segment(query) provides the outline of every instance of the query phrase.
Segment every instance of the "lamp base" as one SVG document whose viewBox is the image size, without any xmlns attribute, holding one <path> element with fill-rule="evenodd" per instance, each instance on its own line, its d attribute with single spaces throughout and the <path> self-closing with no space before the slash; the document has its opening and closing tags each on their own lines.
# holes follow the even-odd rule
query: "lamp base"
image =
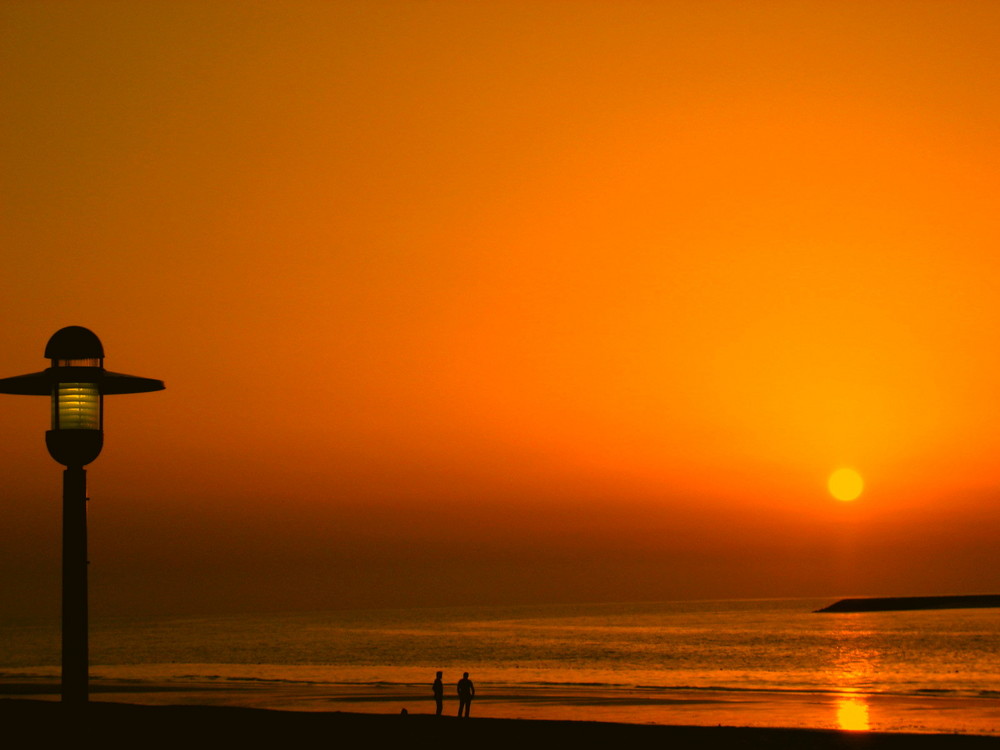
<svg viewBox="0 0 1000 750">
<path fill-rule="evenodd" d="M 101 452 L 103 445 L 103 430 L 48 430 L 46 434 L 46 445 L 52 458 L 67 467 L 82 467 L 96 459 Z"/>
</svg>

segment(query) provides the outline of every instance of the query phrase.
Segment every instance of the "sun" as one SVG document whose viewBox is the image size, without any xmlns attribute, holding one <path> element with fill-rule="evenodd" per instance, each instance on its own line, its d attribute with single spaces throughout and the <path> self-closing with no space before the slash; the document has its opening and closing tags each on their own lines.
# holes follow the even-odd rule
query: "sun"
<svg viewBox="0 0 1000 750">
<path fill-rule="evenodd" d="M 852 468 L 839 468 L 831 474 L 828 480 L 828 488 L 831 495 L 839 501 L 848 502 L 857 499 L 863 491 L 864 483 L 860 474 Z"/>
</svg>

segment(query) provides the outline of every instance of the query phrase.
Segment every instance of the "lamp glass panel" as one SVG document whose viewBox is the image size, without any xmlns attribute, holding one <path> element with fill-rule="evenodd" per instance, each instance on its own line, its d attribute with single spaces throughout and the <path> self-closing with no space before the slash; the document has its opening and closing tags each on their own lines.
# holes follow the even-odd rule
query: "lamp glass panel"
<svg viewBox="0 0 1000 750">
<path fill-rule="evenodd" d="M 53 403 L 53 429 L 70 430 L 101 430 L 101 401 L 98 386 L 93 383 L 59 383 Z"/>
</svg>

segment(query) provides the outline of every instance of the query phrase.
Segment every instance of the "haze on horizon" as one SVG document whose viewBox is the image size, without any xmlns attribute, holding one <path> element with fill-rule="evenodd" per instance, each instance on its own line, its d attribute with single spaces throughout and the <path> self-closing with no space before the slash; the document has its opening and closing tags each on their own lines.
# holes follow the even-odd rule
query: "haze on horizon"
<svg viewBox="0 0 1000 750">
<path fill-rule="evenodd" d="M 0 4 L 2 300 L 0 377 L 41 370 L 46 339 L 64 325 L 86 325 L 104 341 L 108 369 L 164 379 L 166 392 L 107 400 L 105 453 L 89 468 L 92 615 L 704 598 L 989 593 L 1000 591 L 997 556 L 1000 384 L 1000 224 L 995 206 L 1000 180 L 1000 6 L 991 2 L 370 2 L 93 2 Z M 0 493 L 0 606 L 7 617 L 58 613 L 60 469 L 45 453 L 46 399 L 2 396 L 4 492 Z M 826 481 L 845 465 L 864 477 L 864 494 L 850 503 L 832 499 Z"/>
</svg>

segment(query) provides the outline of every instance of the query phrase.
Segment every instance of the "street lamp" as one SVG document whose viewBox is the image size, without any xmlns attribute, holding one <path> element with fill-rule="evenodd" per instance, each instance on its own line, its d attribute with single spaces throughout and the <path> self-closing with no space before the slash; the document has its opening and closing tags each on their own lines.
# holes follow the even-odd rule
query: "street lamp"
<svg viewBox="0 0 1000 750">
<path fill-rule="evenodd" d="M 89 700 L 88 678 L 88 633 L 86 473 L 83 467 L 98 458 L 103 445 L 103 398 L 107 395 L 156 391 L 165 388 L 162 381 L 106 371 L 103 366 L 104 352 L 100 339 L 88 329 L 76 325 L 59 329 L 49 340 L 45 350 L 45 357 L 51 359 L 50 367 L 41 372 L 0 379 L 0 393 L 50 396 L 52 409 L 51 429 L 46 432 L 46 444 L 51 457 L 66 467 L 63 476 L 62 634 L 61 699 L 68 703 L 85 703 Z"/>
</svg>

